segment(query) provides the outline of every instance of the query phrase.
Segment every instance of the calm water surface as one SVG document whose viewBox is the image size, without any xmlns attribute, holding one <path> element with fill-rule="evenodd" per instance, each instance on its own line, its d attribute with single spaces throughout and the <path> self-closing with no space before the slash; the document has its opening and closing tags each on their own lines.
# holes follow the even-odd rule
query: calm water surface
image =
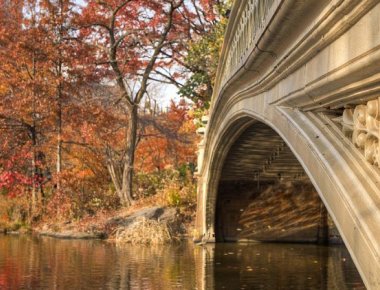
<svg viewBox="0 0 380 290">
<path fill-rule="evenodd" d="M 345 247 L 324 247 L 312 245 L 276 244 L 221 244 L 199 247 L 186 243 L 178 245 L 154 247 L 132 246 L 119 247 L 103 241 L 58 240 L 50 238 L 41 238 L 30 236 L 0 236 L 0 289 L 301 289 L 365 289 Z"/>
</svg>

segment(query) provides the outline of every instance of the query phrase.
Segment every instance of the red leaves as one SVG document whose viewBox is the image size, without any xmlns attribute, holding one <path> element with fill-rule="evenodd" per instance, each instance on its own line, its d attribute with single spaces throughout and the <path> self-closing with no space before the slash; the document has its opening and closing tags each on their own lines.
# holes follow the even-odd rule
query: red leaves
<svg viewBox="0 0 380 290">
<path fill-rule="evenodd" d="M 30 155 L 24 152 L 20 152 L 19 154 L 11 156 L 9 159 L 4 162 L 2 167 L 0 167 L 0 191 L 6 192 L 8 196 L 12 197 L 16 197 L 23 194 L 25 187 L 31 186 L 33 179 L 23 170 L 28 164 L 28 159 L 24 159 Z"/>
<path fill-rule="evenodd" d="M 0 187 L 4 187 L 8 188 L 14 183 L 16 178 L 15 178 L 13 173 L 11 172 L 5 171 L 0 174 Z"/>
<path fill-rule="evenodd" d="M 155 0 L 135 0 L 133 1 L 117 0 L 103 2 L 94 0 L 90 0 L 84 9 L 77 25 L 81 27 L 81 37 L 85 43 L 93 48 L 92 58 L 85 59 L 88 63 L 87 67 L 95 68 L 89 64 L 94 64 L 106 74 L 110 72 L 111 62 L 118 65 L 122 76 L 126 79 L 135 80 L 140 78 L 142 73 L 147 67 L 152 57 L 153 52 L 161 40 L 163 34 L 168 24 L 169 18 L 168 11 L 170 6 L 169 1 Z M 160 53 L 159 60 L 168 57 L 160 54 L 166 50 L 171 50 L 171 47 L 176 47 L 176 43 L 186 40 L 191 27 L 188 23 L 188 19 L 184 19 L 185 3 L 180 8 L 173 13 L 170 29 Z M 115 48 L 114 55 L 115 59 L 112 62 L 109 55 L 112 54 L 111 48 Z M 166 64 L 162 61 L 154 64 L 155 68 Z M 113 78 L 118 77 L 114 71 Z"/>
</svg>

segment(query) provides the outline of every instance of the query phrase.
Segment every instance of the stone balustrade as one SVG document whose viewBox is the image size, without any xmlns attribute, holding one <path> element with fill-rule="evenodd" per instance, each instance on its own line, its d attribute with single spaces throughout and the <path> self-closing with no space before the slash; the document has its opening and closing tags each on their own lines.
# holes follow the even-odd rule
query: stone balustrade
<svg viewBox="0 0 380 290">
<path fill-rule="evenodd" d="M 229 25 L 226 35 L 224 48 L 222 53 L 221 62 L 219 67 L 214 96 L 218 96 L 222 88 L 237 70 L 241 68 L 264 31 L 267 25 L 269 20 L 283 0 L 245 0 L 241 1 L 236 1 L 234 9 L 235 15 L 231 15 L 231 20 L 233 23 Z"/>
</svg>

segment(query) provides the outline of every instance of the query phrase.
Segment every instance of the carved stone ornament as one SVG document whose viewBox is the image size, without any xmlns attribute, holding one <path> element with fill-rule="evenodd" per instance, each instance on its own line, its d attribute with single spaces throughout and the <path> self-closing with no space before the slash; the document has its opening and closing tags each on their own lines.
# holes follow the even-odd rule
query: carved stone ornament
<svg viewBox="0 0 380 290">
<path fill-rule="evenodd" d="M 344 110 L 343 117 L 343 123 L 346 129 L 352 129 L 352 140 L 355 146 L 363 150 L 366 160 L 370 163 L 380 168 L 380 98 L 374 100 L 368 101 L 366 105 L 358 105 L 353 108 L 348 108 Z"/>
</svg>

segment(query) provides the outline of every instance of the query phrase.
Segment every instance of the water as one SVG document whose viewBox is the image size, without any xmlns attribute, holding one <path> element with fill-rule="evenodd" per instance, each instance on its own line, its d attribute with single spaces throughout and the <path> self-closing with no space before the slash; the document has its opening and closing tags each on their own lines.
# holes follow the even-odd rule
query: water
<svg viewBox="0 0 380 290">
<path fill-rule="evenodd" d="M 118 247 L 113 244 L 102 241 L 86 240 L 61 240 L 31 236 L 0 236 L 0 289 L 202 289 L 361 289 L 365 288 L 346 250 L 343 246 L 328 247 L 294 244 L 220 244 L 201 247 L 186 243 L 168 246 L 132 246 Z"/>
</svg>

